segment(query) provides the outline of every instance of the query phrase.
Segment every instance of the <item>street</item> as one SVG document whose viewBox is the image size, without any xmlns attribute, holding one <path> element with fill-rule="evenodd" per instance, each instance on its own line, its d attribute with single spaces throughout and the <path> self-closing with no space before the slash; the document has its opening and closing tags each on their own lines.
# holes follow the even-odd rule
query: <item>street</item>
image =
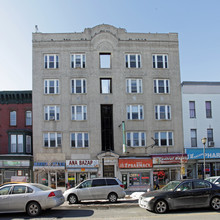
<svg viewBox="0 0 220 220">
<path fill-rule="evenodd" d="M 178 218 L 178 220 L 208 220 L 206 219 L 219 220 L 220 218 L 220 213 L 207 208 L 205 209 L 191 209 L 170 211 L 165 214 L 157 214 L 153 213 L 139 207 L 136 200 L 132 200 L 130 201 L 120 201 L 115 204 L 111 204 L 105 201 L 91 202 L 83 202 L 77 205 L 69 205 L 66 203 L 61 206 L 48 211 L 44 211 L 38 218 L 29 218 L 25 213 L 1 214 L 0 219 L 8 220 L 34 219 L 53 220 L 51 219 L 71 220 L 69 219 L 78 220 L 87 220 L 91 219 L 100 220 L 127 220 L 131 219 L 138 220 L 149 219 L 147 220 L 156 219 L 170 220 Z"/>
</svg>

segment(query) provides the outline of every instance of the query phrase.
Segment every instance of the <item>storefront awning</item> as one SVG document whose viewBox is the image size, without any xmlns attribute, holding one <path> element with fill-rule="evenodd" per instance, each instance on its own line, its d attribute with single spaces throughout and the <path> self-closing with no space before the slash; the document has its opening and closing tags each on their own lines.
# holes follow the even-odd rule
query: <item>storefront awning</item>
<svg viewBox="0 0 220 220">
<path fill-rule="evenodd" d="M 98 169 L 96 168 L 71 168 L 66 170 L 69 172 L 98 172 Z"/>
</svg>

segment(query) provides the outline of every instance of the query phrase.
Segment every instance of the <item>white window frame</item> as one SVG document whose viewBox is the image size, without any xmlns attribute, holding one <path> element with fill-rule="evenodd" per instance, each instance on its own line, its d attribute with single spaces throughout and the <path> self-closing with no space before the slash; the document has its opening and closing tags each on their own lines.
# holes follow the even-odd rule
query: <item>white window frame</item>
<svg viewBox="0 0 220 220">
<path fill-rule="evenodd" d="M 71 108 L 71 120 L 78 121 L 82 121 L 87 120 L 87 105 L 72 105 Z M 78 113 L 77 114 L 77 109 L 80 108 L 81 108 L 81 111 Z"/>
<path fill-rule="evenodd" d="M 10 111 L 10 126 L 17 126 L 17 112 L 15 111 Z"/>
<path fill-rule="evenodd" d="M 55 69 L 59 68 L 59 58 L 58 54 L 45 54 L 44 57 L 44 68 L 47 69 Z M 50 57 L 53 57 L 54 61 L 51 63 L 53 63 L 53 67 L 50 67 Z"/>
<path fill-rule="evenodd" d="M 22 134 L 10 134 L 10 152 L 13 153 L 24 153 L 24 135 Z M 14 137 L 15 142 L 12 142 L 13 138 L 11 137 Z"/>
<path fill-rule="evenodd" d="M 60 120 L 60 106 L 56 105 L 46 105 L 48 106 L 44 106 L 44 120 L 47 121 L 55 121 Z M 54 116 L 51 115 L 53 114 L 51 114 L 53 110 L 54 108 Z"/>
<path fill-rule="evenodd" d="M 99 53 L 100 64 L 100 68 L 103 69 L 110 69 L 111 67 L 111 53 Z"/>
<path fill-rule="evenodd" d="M 125 67 L 128 68 L 141 68 L 142 65 L 141 60 L 141 54 L 125 54 Z M 131 67 L 131 56 L 135 56 L 135 67 Z M 140 63 L 139 61 L 140 58 Z"/>
<path fill-rule="evenodd" d="M 145 147 L 146 145 L 146 132 L 139 131 L 135 132 L 137 131 L 134 131 L 130 132 L 126 132 L 126 143 L 128 147 Z M 136 146 L 134 143 L 134 135 L 135 133 L 138 134 L 138 143 Z M 142 135 L 144 135 L 144 144 L 142 144 Z M 130 134 L 130 140 L 129 138 L 130 142 L 130 146 L 128 143 L 128 137 Z"/>
<path fill-rule="evenodd" d="M 143 120 L 144 118 L 144 106 L 142 105 L 127 105 L 127 119 L 130 120 Z M 136 113 L 138 114 L 138 118 L 134 118 L 133 115 L 134 114 Z M 137 112 L 134 111 L 134 108 L 137 108 Z"/>
<path fill-rule="evenodd" d="M 135 93 L 133 94 L 143 93 L 142 79 L 138 78 L 134 79 L 136 78 L 129 78 L 131 79 L 126 79 L 126 92 L 129 93 Z M 135 81 L 136 85 L 136 91 L 138 92 L 133 92 L 132 89 L 132 81 Z"/>
<path fill-rule="evenodd" d="M 171 120 L 171 105 L 156 105 L 155 108 L 155 119 L 158 120 Z M 164 107 L 165 109 L 165 113 L 164 111 L 165 117 L 163 118 L 161 118 L 162 113 L 161 111 L 161 107 Z"/>
<path fill-rule="evenodd" d="M 159 94 L 170 94 L 170 80 L 168 79 L 154 79 L 154 93 Z M 159 91 L 159 81 L 163 81 L 164 85 L 164 91 L 163 93 Z"/>
<path fill-rule="evenodd" d="M 32 111 L 29 110 L 25 112 L 25 116 L 26 126 L 32 126 Z"/>
<path fill-rule="evenodd" d="M 85 78 L 74 78 L 76 79 L 72 79 L 71 82 L 71 94 L 86 94 L 87 92 L 87 82 Z M 81 87 L 80 85 L 81 91 L 82 92 L 77 92 L 76 81 L 80 81 L 81 83 Z"/>
<path fill-rule="evenodd" d="M 70 55 L 71 65 L 70 63 L 71 67 L 72 68 L 85 68 L 86 66 L 86 56 L 85 54 L 75 53 L 76 54 L 72 54 Z M 80 59 L 80 64 L 77 63 L 77 59 Z"/>
<path fill-rule="evenodd" d="M 59 80 L 57 79 L 45 79 L 44 82 L 44 94 L 59 94 L 59 89 L 60 91 L 59 86 Z M 54 84 L 54 86 L 52 87 L 50 87 L 50 82 L 53 82 Z M 53 88 L 54 90 L 54 92 L 50 92 L 50 88 Z"/>
<path fill-rule="evenodd" d="M 70 147 L 73 148 L 88 148 L 90 146 L 89 133 L 87 132 L 72 132 L 70 135 Z M 78 135 L 82 135 L 82 146 L 78 146 Z M 72 144 L 73 138 L 72 140 L 72 135 L 75 135 L 75 146 L 72 146 Z M 88 137 L 88 146 L 85 145 L 86 142 L 85 135 L 89 136 Z"/>
<path fill-rule="evenodd" d="M 174 139 L 173 132 L 171 131 L 158 131 L 160 132 L 155 132 L 154 136 L 155 140 L 158 140 L 158 146 L 162 147 L 165 146 L 165 147 L 168 146 L 174 146 Z M 161 145 L 161 139 L 162 141 L 161 137 L 162 133 L 165 133 L 166 135 L 166 145 Z M 172 136 L 172 144 L 169 143 L 169 134 L 173 135 Z M 158 139 L 157 137 L 158 135 Z"/>
<path fill-rule="evenodd" d="M 112 79 L 110 78 L 100 78 L 100 93 L 103 94 L 111 94 L 112 92 Z"/>
<path fill-rule="evenodd" d="M 163 69 L 164 68 L 168 68 L 168 55 L 166 54 L 153 54 L 152 57 L 153 64 L 153 68 L 158 68 Z M 158 56 L 162 56 L 162 63 L 163 61 L 162 66 L 164 67 L 158 67 Z"/>
<path fill-rule="evenodd" d="M 57 132 L 45 132 L 47 133 L 43 133 L 43 146 L 45 147 L 52 148 L 61 147 L 62 145 L 62 134 Z M 51 136 L 54 135 L 55 137 L 55 146 L 51 146 Z M 46 141 L 45 137 L 47 136 L 48 146 L 45 145 L 45 139 Z M 60 144 L 59 141 L 59 137 L 60 139 Z"/>
</svg>

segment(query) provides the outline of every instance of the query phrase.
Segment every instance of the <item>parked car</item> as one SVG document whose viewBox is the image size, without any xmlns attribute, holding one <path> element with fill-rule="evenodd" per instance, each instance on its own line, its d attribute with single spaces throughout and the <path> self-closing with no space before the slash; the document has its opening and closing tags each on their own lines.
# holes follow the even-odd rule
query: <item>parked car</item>
<svg viewBox="0 0 220 220">
<path fill-rule="evenodd" d="M 44 210 L 59 206 L 65 202 L 64 197 L 61 190 L 55 190 L 48 187 L 40 184 L 28 183 L 23 183 L 21 184 L 17 183 L 15 184 L 8 184 L 0 187 L 0 213 L 22 212 L 26 212 L 30 216 L 34 217 L 40 214 L 42 210 Z"/>
<path fill-rule="evenodd" d="M 70 204 L 75 204 L 83 200 L 94 200 L 107 199 L 112 203 L 117 202 L 118 197 L 119 198 L 124 198 L 126 194 L 124 190 L 124 186 L 119 179 L 115 178 L 97 178 L 93 179 L 89 179 L 84 181 L 77 186 L 73 188 L 66 190 L 64 193 L 65 200 L 69 201 Z"/>
<path fill-rule="evenodd" d="M 220 176 L 211 176 L 213 177 L 209 177 L 204 180 L 206 180 L 210 182 L 219 186 L 220 186 Z"/>
<path fill-rule="evenodd" d="M 172 181 L 159 190 L 153 191 L 146 193 L 142 194 L 139 199 L 139 207 L 158 213 L 164 213 L 168 210 L 184 208 L 192 208 L 209 207 L 211 206 L 214 210 L 219 211 L 220 209 L 220 187 L 205 180 L 199 180 L 196 179 L 192 180 L 188 180 Z"/>
</svg>

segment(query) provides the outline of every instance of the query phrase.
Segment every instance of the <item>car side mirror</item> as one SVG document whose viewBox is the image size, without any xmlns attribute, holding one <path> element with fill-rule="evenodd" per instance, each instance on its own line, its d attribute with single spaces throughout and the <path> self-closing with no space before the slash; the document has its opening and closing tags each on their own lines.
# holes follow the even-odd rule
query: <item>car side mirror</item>
<svg viewBox="0 0 220 220">
<path fill-rule="evenodd" d="M 216 182 L 215 184 L 220 184 L 220 182 Z"/>
</svg>

